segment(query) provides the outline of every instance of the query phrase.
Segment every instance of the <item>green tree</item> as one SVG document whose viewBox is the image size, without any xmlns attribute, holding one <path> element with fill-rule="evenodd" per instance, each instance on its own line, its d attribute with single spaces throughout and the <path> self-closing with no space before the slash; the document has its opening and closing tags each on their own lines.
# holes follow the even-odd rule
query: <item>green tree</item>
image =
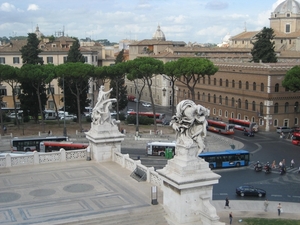
<svg viewBox="0 0 300 225">
<path fill-rule="evenodd" d="M 193 102 L 194 100 L 195 102 L 195 86 L 200 80 L 202 78 L 207 75 L 209 76 L 213 75 L 218 71 L 218 67 L 214 66 L 214 65 L 210 60 L 202 58 L 181 58 L 176 61 L 176 66 L 177 68 L 173 70 L 176 71 L 176 76 L 183 79 L 178 79 L 178 81 L 182 83 L 187 87 L 191 94 Z"/>
<path fill-rule="evenodd" d="M 19 75 L 18 77 L 19 72 L 19 68 L 10 66 L 8 65 L 4 65 L 0 64 L 0 77 L 10 86 L 13 91 L 12 92 L 12 96 L 14 105 L 15 119 L 16 123 L 19 129 L 19 121 L 17 117 L 18 115 L 16 107 L 16 95 L 19 93 L 16 93 L 17 88 L 16 88 L 19 81 Z"/>
<path fill-rule="evenodd" d="M 295 66 L 288 71 L 287 71 L 286 75 L 283 81 L 282 82 L 283 87 L 284 87 L 294 92 L 299 91 L 300 89 L 300 66 Z"/>
<path fill-rule="evenodd" d="M 22 55 L 23 63 L 24 64 L 43 64 L 43 59 L 39 57 L 39 53 L 40 53 L 43 51 L 39 49 L 39 41 L 35 33 L 28 33 L 27 44 L 22 47 L 20 51 Z"/>
<path fill-rule="evenodd" d="M 47 101 L 46 92 L 46 88 L 45 88 L 47 83 L 49 67 L 53 67 L 54 66 L 50 64 L 46 65 L 38 65 L 26 64 L 22 66 L 20 75 L 21 77 L 22 85 L 24 84 L 22 83 L 27 83 L 29 87 L 29 90 L 31 86 L 35 91 L 35 94 L 37 98 L 39 112 L 40 112 L 42 122 L 43 132 L 45 132 L 45 126 L 43 112 Z M 35 116 L 36 120 L 39 118 Z"/>
<path fill-rule="evenodd" d="M 149 57 L 140 57 L 128 62 L 127 66 L 128 70 L 128 73 L 127 77 L 130 81 L 131 80 L 141 79 L 145 85 L 147 85 L 152 105 L 153 113 L 155 114 L 156 112 L 155 107 L 155 103 L 153 99 L 152 88 L 153 83 L 152 80 L 157 74 L 159 74 L 163 73 L 163 69 L 164 69 L 162 61 Z M 154 121 L 154 126 L 155 132 L 157 129 L 157 124 L 155 119 Z M 138 100 L 140 103 L 140 97 L 141 92 L 140 91 Z M 135 86 L 138 87 L 138 85 Z"/>
<path fill-rule="evenodd" d="M 171 84 L 172 94 L 172 104 L 171 102 L 172 108 L 172 115 L 175 115 L 175 110 L 174 106 L 175 98 L 175 83 L 178 79 L 179 78 L 175 75 L 178 74 L 177 63 L 176 61 L 169 61 L 164 64 L 164 74 L 165 74 L 167 79 L 169 80 Z"/>
<path fill-rule="evenodd" d="M 69 53 L 68 51 L 67 62 L 79 62 L 83 63 L 85 62 L 85 58 L 83 56 L 80 51 L 80 47 L 79 40 L 76 38 L 74 38 L 75 40 L 70 48 Z"/>
<path fill-rule="evenodd" d="M 68 88 L 68 90 L 76 101 L 77 111 L 77 118 L 79 125 L 80 130 L 82 130 L 81 114 L 83 113 L 85 105 L 86 104 L 82 103 L 82 99 L 87 99 L 87 91 L 89 87 L 88 82 L 91 76 L 93 76 L 94 72 L 94 66 L 93 66 L 89 64 L 84 64 L 80 62 L 75 62 L 77 63 L 70 63 L 62 64 L 57 66 L 57 73 L 59 76 L 64 78 L 65 86 L 65 92 Z M 67 96 L 65 96 L 66 100 L 65 107 L 68 100 L 67 100 Z M 61 79 L 59 85 L 62 86 L 62 81 Z M 71 99 L 71 97 L 68 97 L 69 98 Z"/>
<path fill-rule="evenodd" d="M 275 51 L 275 42 L 271 40 L 273 40 L 275 36 L 274 34 L 274 30 L 272 28 L 268 28 L 264 27 L 259 33 L 255 35 L 254 39 L 255 40 L 250 42 L 254 45 L 251 51 L 252 57 L 252 61 L 257 63 L 261 61 L 260 60 L 264 63 L 276 63 L 277 61 L 277 57 Z"/>
</svg>

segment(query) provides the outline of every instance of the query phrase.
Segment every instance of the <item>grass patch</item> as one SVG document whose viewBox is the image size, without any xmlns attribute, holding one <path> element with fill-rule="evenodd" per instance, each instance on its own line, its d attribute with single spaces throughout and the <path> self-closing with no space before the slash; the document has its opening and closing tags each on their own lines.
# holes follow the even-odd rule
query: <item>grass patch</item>
<svg viewBox="0 0 300 225">
<path fill-rule="evenodd" d="M 300 221 L 299 220 L 295 220 L 279 219 L 273 219 L 255 218 L 246 218 L 244 219 L 243 220 L 244 224 L 249 225 L 300 225 Z"/>
</svg>

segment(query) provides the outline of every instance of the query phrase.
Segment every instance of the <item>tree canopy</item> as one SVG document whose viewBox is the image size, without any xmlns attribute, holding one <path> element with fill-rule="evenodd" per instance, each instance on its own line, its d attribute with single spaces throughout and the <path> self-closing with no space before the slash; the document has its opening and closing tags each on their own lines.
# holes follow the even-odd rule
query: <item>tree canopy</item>
<svg viewBox="0 0 300 225">
<path fill-rule="evenodd" d="M 293 68 L 288 71 L 287 72 L 285 77 L 283 81 L 282 82 L 283 87 L 284 87 L 294 92 L 295 92 L 300 90 L 300 66 L 294 66 Z"/>
<path fill-rule="evenodd" d="M 271 40 L 273 40 L 275 36 L 274 34 L 274 30 L 272 28 L 268 28 L 264 27 L 259 33 L 255 35 L 254 39 L 255 40 L 250 42 L 254 45 L 251 51 L 252 57 L 252 61 L 257 63 L 261 61 L 260 60 L 264 63 L 273 63 L 277 62 L 277 57 L 275 51 L 275 42 Z"/>
<path fill-rule="evenodd" d="M 74 38 L 75 40 L 70 48 L 69 53 L 68 51 L 67 62 L 79 62 L 84 63 L 85 61 L 84 57 L 81 53 L 80 51 L 80 47 L 79 40 L 76 38 Z"/>
</svg>

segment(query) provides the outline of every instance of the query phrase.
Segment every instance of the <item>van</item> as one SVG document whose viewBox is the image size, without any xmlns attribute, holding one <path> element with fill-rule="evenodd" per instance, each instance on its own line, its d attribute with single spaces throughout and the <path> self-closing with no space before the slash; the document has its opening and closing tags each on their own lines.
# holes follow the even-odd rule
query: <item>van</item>
<svg viewBox="0 0 300 225">
<path fill-rule="evenodd" d="M 44 116 L 45 120 L 55 120 L 57 117 L 57 115 L 55 111 L 53 110 L 44 110 Z"/>
<path fill-rule="evenodd" d="M 289 127 L 284 126 L 280 127 L 277 127 L 277 131 L 276 129 L 277 133 L 283 133 L 281 132 L 285 133 L 289 133 L 292 132 L 292 129 Z"/>
</svg>

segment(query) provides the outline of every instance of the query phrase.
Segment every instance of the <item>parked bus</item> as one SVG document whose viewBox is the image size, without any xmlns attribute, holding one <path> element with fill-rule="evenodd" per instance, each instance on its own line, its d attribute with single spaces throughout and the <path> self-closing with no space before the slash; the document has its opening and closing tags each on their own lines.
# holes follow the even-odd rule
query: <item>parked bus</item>
<svg viewBox="0 0 300 225">
<path fill-rule="evenodd" d="M 168 149 L 172 150 L 174 157 L 175 152 L 175 149 L 176 143 L 174 142 L 150 142 L 152 143 L 147 143 L 146 152 L 147 150 L 147 155 L 160 156 L 165 156 L 165 152 L 167 148 Z"/>
<path fill-rule="evenodd" d="M 162 123 L 165 117 L 165 114 L 163 113 L 156 113 L 155 116 L 153 112 L 139 112 L 139 116 L 145 116 L 150 118 L 154 118 L 152 119 L 156 118 L 156 122 L 158 123 Z M 129 111 L 128 115 L 135 116 L 136 114 L 136 112 L 134 111 L 130 112 Z"/>
<path fill-rule="evenodd" d="M 226 168 L 233 167 L 248 166 L 249 164 L 250 159 L 250 155 L 248 151 L 244 150 L 224 150 L 226 151 L 214 152 L 203 152 L 199 154 L 199 157 L 203 158 L 205 161 L 209 163 L 209 167 L 212 169 L 217 168 Z"/>
<path fill-rule="evenodd" d="M 58 151 L 62 148 L 66 150 L 84 149 L 88 147 L 88 143 L 77 143 L 61 141 L 62 142 L 52 141 L 44 141 L 40 142 L 40 152 L 47 152 Z"/>
<path fill-rule="evenodd" d="M 235 129 L 243 131 L 247 130 L 249 131 L 258 132 L 258 126 L 256 122 L 251 122 L 248 120 L 243 120 L 231 118 L 230 117 L 229 122 L 230 124 L 234 124 L 235 125 Z"/>
<path fill-rule="evenodd" d="M 49 136 L 47 137 L 41 137 L 23 138 L 13 138 L 11 141 L 11 151 L 22 151 L 26 152 L 33 151 L 40 151 L 40 142 L 45 141 L 68 141 L 68 137 L 63 136 L 57 137 L 53 136 Z"/>
<path fill-rule="evenodd" d="M 211 120 L 207 120 L 208 123 L 207 130 L 218 133 L 223 134 L 228 134 L 226 135 L 233 134 L 234 134 L 234 129 L 235 125 L 233 124 L 228 124 L 224 122 L 220 121 Z"/>
<path fill-rule="evenodd" d="M 298 132 L 294 132 L 292 138 L 292 144 L 296 145 L 300 145 L 300 133 Z"/>
</svg>

